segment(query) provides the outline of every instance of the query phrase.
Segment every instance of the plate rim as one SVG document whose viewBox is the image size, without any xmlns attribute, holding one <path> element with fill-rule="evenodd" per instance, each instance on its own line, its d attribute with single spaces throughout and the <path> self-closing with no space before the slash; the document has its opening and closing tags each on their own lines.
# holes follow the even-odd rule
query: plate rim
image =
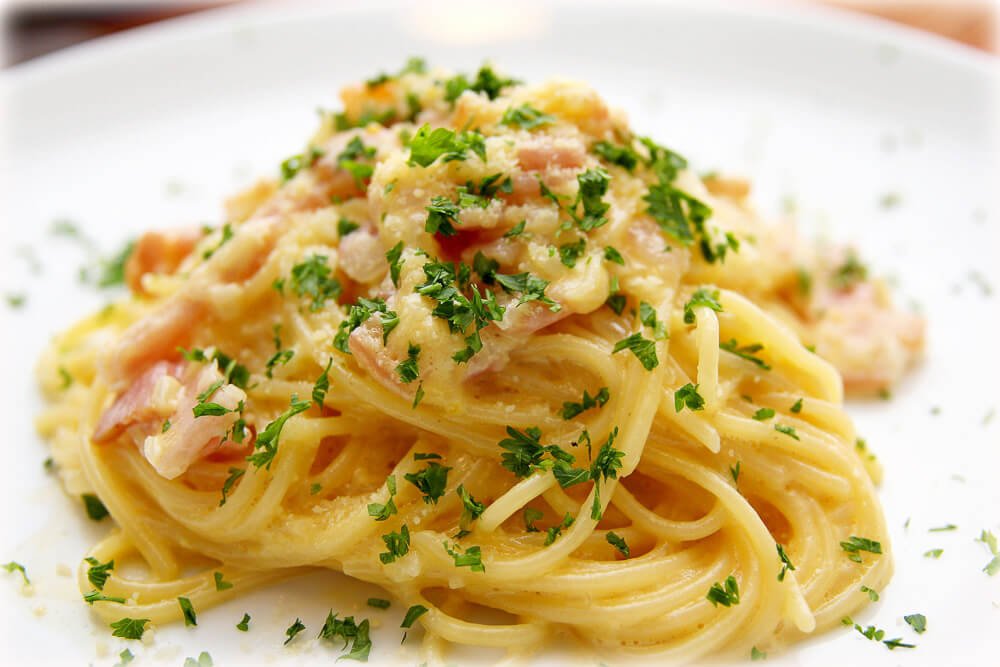
<svg viewBox="0 0 1000 667">
<path fill-rule="evenodd" d="M 706 16 L 725 14 L 746 19 L 757 19 L 821 32 L 836 37 L 860 38 L 874 43 L 909 49 L 922 55 L 978 74 L 994 85 L 1000 84 L 1000 56 L 942 36 L 876 16 L 854 12 L 837 6 L 797 3 L 778 0 L 579 0 L 534 0 L 544 8 L 554 9 L 569 7 L 578 8 L 610 7 L 663 12 L 678 11 Z M 0 70 L 0 90 L 7 92 L 16 86 L 42 82 L 48 76 L 57 75 L 68 68 L 97 64 L 108 58 L 138 53 L 152 46 L 167 44 L 180 38 L 197 36 L 202 30 L 208 33 L 222 29 L 232 29 L 234 21 L 246 21 L 243 26 L 266 30 L 270 22 L 293 23 L 307 17 L 328 17 L 412 6 L 404 0 L 372 0 L 356 4 L 337 0 L 333 2 L 311 2 L 304 0 L 276 3 L 253 0 L 245 3 L 231 4 L 171 18 L 78 43 Z"/>
</svg>

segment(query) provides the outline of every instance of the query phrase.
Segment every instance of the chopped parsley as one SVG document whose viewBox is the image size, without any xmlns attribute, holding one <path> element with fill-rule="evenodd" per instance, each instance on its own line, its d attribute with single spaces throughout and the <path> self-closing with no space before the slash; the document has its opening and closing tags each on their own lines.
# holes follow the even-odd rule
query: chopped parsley
<svg viewBox="0 0 1000 667">
<path fill-rule="evenodd" d="M 842 549 L 848 554 L 848 559 L 861 564 L 862 560 L 860 553 L 862 551 L 875 554 L 882 554 L 882 548 L 880 542 L 862 537 L 852 536 L 846 541 L 839 542 Z"/>
<path fill-rule="evenodd" d="M 126 604 L 126 599 L 121 597 L 112 596 L 108 596 L 96 590 L 94 590 L 87 593 L 83 596 L 84 601 L 91 605 L 92 605 L 96 602 L 100 602 L 104 601 L 122 604 Z"/>
<path fill-rule="evenodd" d="M 342 239 L 342 238 L 359 229 L 360 225 L 346 218 L 340 218 L 337 223 L 338 237 Z"/>
<path fill-rule="evenodd" d="M 220 592 L 226 590 L 233 588 L 234 584 L 230 582 L 224 580 L 224 574 L 217 571 L 213 573 L 216 591 Z"/>
<path fill-rule="evenodd" d="M 436 462 L 432 461 L 424 469 L 416 473 L 404 473 L 404 479 L 414 485 L 423 495 L 424 502 L 428 504 L 435 504 L 444 495 L 447 484 L 447 477 L 451 467 L 442 466 Z"/>
<path fill-rule="evenodd" d="M 471 150 L 485 162 L 486 156 L 484 139 L 482 135 L 474 131 L 468 131 L 459 133 L 442 127 L 431 130 L 429 124 L 424 124 L 409 141 L 410 152 L 409 165 L 414 166 L 428 167 L 439 158 L 444 162 L 460 160 L 466 160 L 466 151 Z"/>
<path fill-rule="evenodd" d="M 134 660 L 134 656 L 129 649 L 123 649 L 119 654 L 119 662 L 115 663 L 114 667 L 124 667 L 130 663 Z"/>
<path fill-rule="evenodd" d="M 90 519 L 94 521 L 100 521 L 109 516 L 109 512 L 103 503 L 96 495 L 87 493 L 81 496 L 87 514 Z"/>
<path fill-rule="evenodd" d="M 368 514 L 373 517 L 377 521 L 385 521 L 392 515 L 397 514 L 398 510 L 394 502 L 394 498 L 397 492 L 396 480 L 395 475 L 389 475 L 386 480 L 386 486 L 389 493 L 389 497 L 386 503 L 370 503 L 367 507 Z"/>
<path fill-rule="evenodd" d="M 705 401 L 703 397 L 698 393 L 698 385 L 693 385 L 690 382 L 674 392 L 674 401 L 675 411 L 679 413 L 685 407 L 692 411 L 699 411 L 704 409 Z"/>
<path fill-rule="evenodd" d="M 531 130 L 541 126 L 555 122 L 555 117 L 541 112 L 527 104 L 524 104 L 519 107 L 507 109 L 500 120 L 501 124 L 513 127 L 516 126 L 526 130 Z"/>
<path fill-rule="evenodd" d="M 869 598 L 873 603 L 879 600 L 879 596 L 878 592 L 867 586 L 863 585 L 860 587 L 860 591 L 867 594 Z"/>
<path fill-rule="evenodd" d="M 137 640 L 141 639 L 148 623 L 151 619 L 135 619 L 126 617 L 110 624 L 110 626 L 113 630 L 112 635 L 120 638 Z"/>
<path fill-rule="evenodd" d="M 204 251 L 202 255 L 203 259 L 209 259 L 224 245 L 234 237 L 234 234 L 230 223 L 225 223 L 222 227 L 220 239 L 215 246 Z"/>
<path fill-rule="evenodd" d="M 400 628 L 411 628 L 413 624 L 417 619 L 428 611 L 427 607 L 418 604 L 410 607 L 407 611 L 401 624 Z"/>
<path fill-rule="evenodd" d="M 774 424 L 774 430 L 778 432 L 788 436 L 798 441 L 800 438 L 797 434 L 794 427 L 781 424 Z"/>
<path fill-rule="evenodd" d="M 926 630 L 926 617 L 922 614 L 916 613 L 918 614 L 907 615 L 903 617 L 905 622 L 912 627 L 917 634 L 923 634 Z"/>
<path fill-rule="evenodd" d="M 720 294 L 718 290 L 711 291 L 704 288 L 698 288 L 693 292 L 691 298 L 683 305 L 683 321 L 687 324 L 694 324 L 696 318 L 694 309 L 698 307 L 703 307 L 708 308 L 716 312 L 722 312 L 723 307 L 719 301 Z"/>
<path fill-rule="evenodd" d="M 287 182 L 296 176 L 301 170 L 312 167 L 325 153 L 322 149 L 311 145 L 305 153 L 297 154 L 290 157 L 283 161 L 280 166 L 281 182 Z"/>
<path fill-rule="evenodd" d="M 928 558 L 939 559 L 943 553 L 943 549 L 939 548 L 935 548 L 924 552 L 923 557 Z"/>
<path fill-rule="evenodd" d="M 803 400 L 804 399 L 800 398 L 791 406 L 790 411 L 795 414 L 800 413 L 803 407 Z"/>
<path fill-rule="evenodd" d="M 237 629 L 243 632 L 247 632 L 249 629 L 249 624 L 251 620 L 251 615 L 245 612 L 240 622 L 235 625 Z"/>
<path fill-rule="evenodd" d="M 366 80 L 366 87 L 371 88 L 381 85 L 409 73 L 422 74 L 426 72 L 426 63 L 424 59 L 419 57 L 409 57 L 400 71 L 394 75 L 383 72 L 370 79 Z"/>
<path fill-rule="evenodd" d="M 203 650 L 199 655 L 197 659 L 189 657 L 186 658 L 182 667 L 213 667 L 214 664 L 210 654 Z"/>
<path fill-rule="evenodd" d="M 329 372 L 333 360 L 331 358 L 321 374 L 316 380 L 313 387 L 311 396 L 313 401 L 318 408 L 322 408 L 325 400 L 326 395 L 329 390 Z"/>
<path fill-rule="evenodd" d="M 517 80 L 498 76 L 490 66 L 483 66 L 478 71 L 474 80 L 470 83 L 464 75 L 458 75 L 445 82 L 445 100 L 453 103 L 464 91 L 469 90 L 473 92 L 484 93 L 491 100 L 496 99 L 504 88 L 518 84 Z"/>
<path fill-rule="evenodd" d="M 17 309 L 23 307 L 27 301 L 27 296 L 23 293 L 7 293 L 5 296 L 8 306 L 13 309 Z"/>
<path fill-rule="evenodd" d="M 617 471 L 621 469 L 624 452 L 614 447 L 614 442 L 618 434 L 618 428 L 615 427 L 599 450 L 590 467 L 590 476 L 594 483 L 594 498 L 591 511 L 591 518 L 596 521 L 602 519 L 602 512 L 600 496 L 600 481 L 606 482 L 609 478 L 617 478 Z"/>
<path fill-rule="evenodd" d="M 391 604 L 390 600 L 386 599 L 376 598 L 367 598 L 367 605 L 374 608 L 382 609 L 386 609 L 390 608 Z"/>
<path fill-rule="evenodd" d="M 628 145 L 618 145 L 605 141 L 599 141 L 592 146 L 592 151 L 609 163 L 617 165 L 622 167 L 631 173 L 638 164 L 640 157 L 638 153 Z"/>
<path fill-rule="evenodd" d="M 609 174 L 600 167 L 588 169 L 577 176 L 579 189 L 576 200 L 568 207 L 568 212 L 582 231 L 587 232 L 602 226 L 608 222 L 606 214 L 610 208 L 609 204 L 602 199 L 607 192 L 610 180 Z M 575 213 L 579 204 L 582 204 L 583 210 L 582 214 Z"/>
<path fill-rule="evenodd" d="M 775 413 L 774 409 L 768 408 L 760 408 L 753 414 L 752 418 L 757 421 L 765 421 L 774 417 Z"/>
<path fill-rule="evenodd" d="M 399 316 L 393 311 L 388 310 L 385 302 L 382 298 L 372 299 L 367 299 L 363 297 L 359 297 L 356 303 L 350 306 L 347 318 L 341 322 L 334 340 L 334 348 L 346 354 L 351 354 L 349 347 L 349 338 L 351 333 L 371 317 L 376 315 L 382 326 L 384 344 L 392 330 L 399 324 Z"/>
<path fill-rule="evenodd" d="M 617 342 L 613 349 L 613 354 L 626 349 L 630 350 L 640 362 L 645 370 L 649 371 L 658 366 L 659 362 L 657 355 L 654 341 L 643 338 L 639 331 Z"/>
<path fill-rule="evenodd" d="M 407 525 L 403 524 L 399 532 L 391 532 L 380 537 L 386 545 L 387 551 L 379 554 L 380 561 L 384 564 L 389 564 L 404 556 L 409 552 L 410 542 L 410 533 Z"/>
<path fill-rule="evenodd" d="M 107 288 L 125 284 L 125 266 L 134 250 L 135 242 L 129 241 L 119 252 L 109 258 L 100 260 L 100 269 L 96 284 L 100 288 Z"/>
<path fill-rule="evenodd" d="M 574 268 L 579 260 L 584 254 L 586 250 L 586 239 L 581 236 L 576 242 L 560 245 L 558 251 L 560 257 L 561 263 L 569 268 Z"/>
<path fill-rule="evenodd" d="M 288 644 L 300 633 L 306 629 L 306 627 L 299 618 L 296 618 L 294 622 L 287 628 L 285 633 L 287 638 L 284 642 L 284 646 Z"/>
<path fill-rule="evenodd" d="M 84 560 L 90 565 L 87 572 L 87 577 L 91 584 L 98 590 L 103 590 L 111 571 L 115 568 L 113 559 L 105 563 L 100 563 L 96 558 L 88 557 Z"/>
<path fill-rule="evenodd" d="M 421 350 L 420 346 L 409 342 L 408 347 L 408 354 L 407 359 L 399 363 L 395 369 L 401 380 L 404 384 L 408 384 L 419 378 L 420 373 L 418 363 L 419 357 Z"/>
<path fill-rule="evenodd" d="M 609 391 L 607 387 L 601 387 L 593 397 L 584 389 L 582 402 L 564 402 L 561 415 L 564 420 L 569 420 L 590 409 L 603 407 L 609 401 L 610 397 Z"/>
<path fill-rule="evenodd" d="M 2 566 L 8 573 L 19 572 L 25 585 L 30 585 L 30 580 L 27 575 L 25 567 L 22 564 L 12 561 L 2 565 Z"/>
<path fill-rule="evenodd" d="M 739 594 L 738 583 L 734 576 L 729 575 L 723 584 L 715 582 L 707 593 L 706 598 L 715 606 L 721 605 L 728 607 L 739 604 L 740 599 Z"/>
<path fill-rule="evenodd" d="M 60 366 L 58 370 L 62 383 L 60 388 L 64 390 L 69 388 L 73 383 L 73 377 L 64 367 Z"/>
<path fill-rule="evenodd" d="M 428 214 L 425 224 L 425 231 L 431 234 L 439 233 L 443 236 L 448 237 L 454 236 L 458 233 L 454 226 L 461 224 L 458 218 L 460 211 L 459 205 L 448 198 L 443 196 L 434 196 L 431 201 L 430 205 L 426 207 Z"/>
<path fill-rule="evenodd" d="M 394 286 L 398 288 L 401 266 L 401 259 L 404 243 L 400 240 L 395 246 L 385 253 L 386 258 L 390 268 L 390 277 Z"/>
<path fill-rule="evenodd" d="M 639 310 L 639 317 L 642 324 L 653 330 L 653 338 L 656 340 L 665 340 L 668 336 L 665 323 L 659 320 L 656 310 L 647 302 L 641 300 Z"/>
<path fill-rule="evenodd" d="M 625 265 L 625 261 L 623 257 L 617 249 L 611 246 L 606 246 L 604 249 L 604 258 L 609 261 L 623 266 Z"/>
<path fill-rule="evenodd" d="M 547 529 L 546 534 L 546 538 L 544 542 L 544 546 L 548 546 L 555 542 L 565 528 L 569 528 L 574 522 L 574 518 L 568 511 L 560 523 Z"/>
<path fill-rule="evenodd" d="M 834 287 L 840 290 L 847 290 L 859 283 L 863 282 L 867 279 L 868 273 L 867 267 L 859 261 L 857 257 L 853 252 L 849 252 L 847 257 L 843 263 L 835 269 L 831 277 L 831 281 Z"/>
<path fill-rule="evenodd" d="M 611 531 L 606 534 L 606 541 L 611 545 L 626 558 L 630 558 L 630 549 L 624 538 Z"/>
<path fill-rule="evenodd" d="M 281 325 L 276 323 L 273 328 L 273 339 L 276 351 L 267 361 L 265 366 L 266 370 L 265 374 L 268 378 L 272 378 L 274 368 L 278 365 L 286 365 L 294 356 L 294 350 L 290 349 L 282 349 L 282 342 L 280 336 Z"/>
<path fill-rule="evenodd" d="M 365 180 L 372 176 L 374 169 L 372 165 L 360 162 L 361 159 L 369 159 L 375 156 L 376 152 L 374 148 L 365 146 L 359 136 L 355 136 L 348 143 L 345 148 L 337 157 L 338 167 L 351 174 L 358 188 L 363 188 Z"/>
<path fill-rule="evenodd" d="M 185 626 L 197 626 L 197 620 L 195 611 L 188 597 L 178 597 L 177 599 L 183 615 Z"/>
<path fill-rule="evenodd" d="M 782 544 L 776 542 L 776 549 L 780 560 L 782 564 L 781 570 L 777 576 L 777 581 L 784 581 L 787 571 L 794 571 L 796 568 L 787 554 Z"/>
<path fill-rule="evenodd" d="M 986 530 L 982 530 L 979 538 L 976 539 L 986 545 L 993 557 L 991 561 L 982 570 L 989 576 L 995 576 L 1000 570 L 1000 550 L 998 550 L 998 545 L 996 536 L 990 531 Z"/>
<path fill-rule="evenodd" d="M 928 528 L 928 532 L 945 532 L 957 530 L 958 526 L 949 523 L 949 524 L 937 527 Z"/>
<path fill-rule="evenodd" d="M 741 462 L 737 461 L 734 466 L 730 466 L 729 470 L 732 477 L 734 481 L 734 483 L 738 483 L 738 479 L 741 471 Z"/>
<path fill-rule="evenodd" d="M 545 470 L 552 466 L 550 462 L 543 462 L 543 457 L 547 452 L 555 456 L 568 456 L 571 463 L 573 458 L 554 445 L 545 446 L 541 444 L 542 431 L 536 427 L 528 427 L 523 432 L 508 425 L 506 431 L 509 437 L 500 441 L 497 445 L 506 452 L 501 455 L 501 465 L 510 471 L 518 477 L 526 477 L 536 470 Z"/>
<path fill-rule="evenodd" d="M 341 650 L 351 649 L 342 658 L 367 662 L 372 645 L 370 638 L 370 622 L 365 618 L 358 624 L 352 615 L 341 620 L 331 610 L 317 638 L 332 641 L 340 638 L 345 642 Z"/>
<path fill-rule="evenodd" d="M 767 657 L 767 653 L 760 650 L 754 645 L 751 649 L 751 661 L 756 661 L 765 660 Z"/>
<path fill-rule="evenodd" d="M 495 279 L 507 293 L 521 293 L 518 303 L 520 305 L 532 301 L 539 301 L 548 306 L 552 312 L 557 312 L 562 309 L 560 305 L 545 295 L 545 290 L 549 283 L 545 280 L 529 273 L 521 273 L 512 275 L 496 274 Z"/>
<path fill-rule="evenodd" d="M 313 254 L 303 262 L 294 266 L 291 273 L 291 285 L 297 297 L 311 296 L 310 310 L 314 312 L 321 310 L 329 299 L 338 299 L 342 291 L 341 283 L 334 277 L 330 276 L 331 271 L 327 263 L 327 257 L 323 255 Z"/>
<path fill-rule="evenodd" d="M 526 219 L 519 222 L 515 225 L 502 236 L 505 238 L 511 238 L 522 235 L 524 232 L 526 224 Z"/>
<path fill-rule="evenodd" d="M 222 496 L 218 506 L 222 507 L 227 502 L 227 498 L 235 483 L 245 474 L 246 470 L 234 467 L 230 467 L 228 471 L 229 475 L 225 481 L 222 488 Z"/>
<path fill-rule="evenodd" d="M 539 532 L 539 528 L 535 527 L 534 522 L 543 518 L 545 514 L 541 511 L 530 507 L 526 507 L 523 513 L 523 517 L 526 532 Z"/>
<path fill-rule="evenodd" d="M 469 567 L 472 572 L 485 572 L 485 568 L 481 558 L 481 547 L 477 546 L 470 546 L 462 554 L 461 546 L 457 545 L 453 548 L 449 546 L 448 542 L 444 540 L 443 545 L 445 550 L 453 559 L 456 567 Z"/>
<path fill-rule="evenodd" d="M 277 451 L 281 432 L 286 422 L 294 416 L 310 408 L 310 401 L 300 401 L 293 395 L 290 401 L 290 407 L 273 421 L 267 424 L 264 430 L 259 434 L 254 444 L 255 452 L 246 459 L 257 468 L 263 467 L 269 470 Z"/>
<path fill-rule="evenodd" d="M 851 626 L 860 634 L 871 641 L 881 642 L 890 650 L 897 648 L 915 648 L 915 645 L 902 642 L 901 638 L 897 638 L 886 640 L 882 639 L 885 635 L 884 630 L 879 629 L 872 625 L 863 628 L 857 624 L 849 617 L 842 618 L 842 625 Z"/>
<path fill-rule="evenodd" d="M 457 488 L 456 491 L 462 501 L 463 509 L 459 525 L 462 530 L 466 530 L 472 522 L 481 516 L 487 507 L 482 503 L 477 501 L 464 487 L 461 483 Z"/>
</svg>

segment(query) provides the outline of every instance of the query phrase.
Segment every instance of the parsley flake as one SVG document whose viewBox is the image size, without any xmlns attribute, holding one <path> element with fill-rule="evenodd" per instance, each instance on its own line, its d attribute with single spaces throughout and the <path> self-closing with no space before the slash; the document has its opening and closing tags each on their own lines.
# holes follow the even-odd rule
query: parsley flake
<svg viewBox="0 0 1000 667">
<path fill-rule="evenodd" d="M 630 558 L 630 549 L 624 538 L 611 531 L 606 534 L 606 541 L 611 545 L 626 558 Z"/>
<path fill-rule="evenodd" d="M 739 594 L 738 583 L 734 576 L 729 575 L 723 584 L 715 582 L 707 593 L 706 598 L 715 606 L 721 605 L 728 607 L 739 604 L 740 599 Z"/>
<path fill-rule="evenodd" d="M 584 389 L 582 402 L 564 402 L 561 415 L 564 420 L 569 420 L 590 409 L 603 407 L 610 399 L 609 391 L 607 387 L 601 387 L 593 397 Z"/>
<path fill-rule="evenodd" d="M 698 392 L 698 385 L 693 385 L 690 382 L 674 392 L 674 401 L 675 411 L 679 413 L 686 407 L 692 411 L 699 411 L 704 409 L 705 400 Z"/>
<path fill-rule="evenodd" d="M 613 354 L 626 349 L 630 350 L 640 362 L 645 370 L 650 371 L 659 365 L 659 361 L 657 355 L 654 341 L 643 338 L 642 334 L 637 332 L 617 342 L 613 349 Z"/>
<path fill-rule="evenodd" d="M 120 638 L 137 640 L 141 639 L 148 623 L 151 619 L 135 619 L 126 617 L 110 624 L 110 626 L 113 630 L 112 635 Z"/>
<path fill-rule="evenodd" d="M 516 126 L 526 130 L 531 130 L 546 124 L 550 124 L 555 122 L 555 117 L 541 112 L 527 104 L 524 104 L 519 107 L 507 109 L 500 120 L 501 124 L 509 126 Z"/>
<path fill-rule="evenodd" d="M 197 620 L 195 611 L 188 597 L 178 597 L 177 599 L 183 615 L 185 626 L 197 626 Z"/>
</svg>

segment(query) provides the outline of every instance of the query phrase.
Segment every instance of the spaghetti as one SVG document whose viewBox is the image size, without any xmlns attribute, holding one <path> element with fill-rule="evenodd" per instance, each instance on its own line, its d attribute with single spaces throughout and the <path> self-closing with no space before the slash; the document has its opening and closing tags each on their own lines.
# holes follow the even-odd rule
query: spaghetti
<svg viewBox="0 0 1000 667">
<path fill-rule="evenodd" d="M 426 648 L 433 656 L 446 642 L 495 647 L 537 647 L 558 630 L 593 644 L 681 661 L 712 654 L 770 648 L 833 625 L 868 602 L 858 586 L 881 588 L 893 569 L 886 529 L 873 485 L 878 464 L 858 448 L 852 424 L 842 409 L 842 377 L 823 356 L 841 364 L 848 385 L 867 391 L 889 385 L 920 348 L 921 325 L 892 309 L 883 287 L 836 252 L 816 252 L 753 214 L 740 181 L 694 175 L 680 155 L 638 136 L 587 87 L 565 81 L 525 87 L 484 67 L 474 78 L 432 72 L 414 60 L 402 72 L 344 90 L 344 112 L 327 115 L 305 151 L 282 164 L 282 179 L 263 183 L 228 202 L 226 225 L 211 232 L 149 233 L 137 243 L 126 273 L 134 293 L 57 336 L 38 369 L 51 405 L 39 420 L 68 491 L 99 496 L 117 525 L 80 566 L 81 591 L 93 590 L 92 566 L 115 561 L 92 610 L 108 622 L 127 616 L 164 624 L 181 618 L 180 596 L 200 610 L 266 583 L 316 568 L 331 568 L 383 587 L 403 605 L 422 605 Z M 120 565 L 130 561 L 145 565 L 146 576 L 129 576 Z M 507 622 L 485 621 L 484 609 L 506 613 Z M 216 572 L 233 587 L 218 590 Z M 63 389 L 60 370 L 75 380 Z"/>
</svg>

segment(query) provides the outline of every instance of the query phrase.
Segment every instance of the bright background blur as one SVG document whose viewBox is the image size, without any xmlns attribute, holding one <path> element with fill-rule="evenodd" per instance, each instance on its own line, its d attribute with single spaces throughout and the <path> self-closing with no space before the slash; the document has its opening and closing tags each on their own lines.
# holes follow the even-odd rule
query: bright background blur
<svg viewBox="0 0 1000 667">
<path fill-rule="evenodd" d="M 3 13 L 2 64 L 7 67 L 71 45 L 117 32 L 178 16 L 239 3 L 247 0 L 220 0 L 210 1 L 166 0 L 156 1 L 134 0 L 0 0 Z M 997 37 L 1000 0 L 783 0 L 785 4 L 823 4 L 878 17 L 934 33 L 984 51 L 1000 54 Z M 365 0 L 331 0 L 343 2 L 361 2 Z M 736 4 L 744 0 L 730 0 Z"/>
</svg>

